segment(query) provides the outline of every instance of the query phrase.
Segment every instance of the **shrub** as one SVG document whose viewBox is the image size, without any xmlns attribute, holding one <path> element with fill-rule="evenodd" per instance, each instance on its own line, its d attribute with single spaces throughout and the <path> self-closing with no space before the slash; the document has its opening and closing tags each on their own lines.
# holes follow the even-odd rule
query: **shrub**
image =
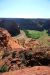
<svg viewBox="0 0 50 75">
<path fill-rule="evenodd" d="M 34 39 L 37 39 L 41 37 L 42 33 L 43 32 L 32 30 L 24 30 L 25 33 L 27 37 Z"/>
<path fill-rule="evenodd" d="M 7 65 L 2 65 L 4 66 L 0 67 L 0 72 L 7 72 L 8 70 L 8 69 Z"/>
<path fill-rule="evenodd" d="M 12 58 L 15 58 L 16 57 L 16 53 L 15 50 L 12 54 Z"/>
</svg>

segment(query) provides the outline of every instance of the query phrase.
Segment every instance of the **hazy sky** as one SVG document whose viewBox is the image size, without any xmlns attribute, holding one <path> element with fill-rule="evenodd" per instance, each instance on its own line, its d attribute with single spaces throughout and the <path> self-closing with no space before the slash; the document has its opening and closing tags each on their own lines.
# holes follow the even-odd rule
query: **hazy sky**
<svg viewBox="0 0 50 75">
<path fill-rule="evenodd" d="M 2 17 L 7 18 L 5 17 L 10 18 L 8 17 L 15 18 L 50 18 L 50 0 L 0 0 L 0 19 Z"/>
</svg>

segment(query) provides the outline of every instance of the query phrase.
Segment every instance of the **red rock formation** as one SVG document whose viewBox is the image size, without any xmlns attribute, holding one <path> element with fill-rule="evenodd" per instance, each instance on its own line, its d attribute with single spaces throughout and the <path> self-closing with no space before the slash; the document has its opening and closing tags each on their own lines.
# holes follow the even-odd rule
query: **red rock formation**
<svg viewBox="0 0 50 75">
<path fill-rule="evenodd" d="M 24 47 L 26 48 L 30 48 L 35 47 L 41 44 L 37 41 L 35 40 L 31 40 L 27 42 L 25 42 Z"/>
<path fill-rule="evenodd" d="M 50 75 L 50 67 L 44 66 L 34 66 L 36 67 L 22 69 L 21 70 L 13 71 L 8 72 L 1 74 L 0 75 Z"/>
<path fill-rule="evenodd" d="M 2 28 L 0 28 L 0 47 L 3 47 L 3 50 L 5 46 L 7 49 L 13 50 L 17 50 L 18 48 L 18 50 L 22 48 L 24 48 L 18 44 L 16 40 L 13 39 L 15 38 L 12 38 L 8 31 Z"/>
</svg>

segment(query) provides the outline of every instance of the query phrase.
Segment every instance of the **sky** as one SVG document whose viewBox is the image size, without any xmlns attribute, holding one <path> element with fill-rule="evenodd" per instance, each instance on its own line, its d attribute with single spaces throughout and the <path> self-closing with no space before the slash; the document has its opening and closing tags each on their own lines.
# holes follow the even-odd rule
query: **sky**
<svg viewBox="0 0 50 75">
<path fill-rule="evenodd" d="M 50 0 L 0 0 L 0 18 L 50 18 Z"/>
</svg>

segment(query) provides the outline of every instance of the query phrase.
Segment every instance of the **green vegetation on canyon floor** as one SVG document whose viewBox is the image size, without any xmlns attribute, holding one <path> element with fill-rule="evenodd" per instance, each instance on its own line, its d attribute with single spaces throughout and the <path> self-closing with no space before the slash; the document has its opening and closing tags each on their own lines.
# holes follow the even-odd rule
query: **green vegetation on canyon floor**
<svg viewBox="0 0 50 75">
<path fill-rule="evenodd" d="M 48 39 L 50 38 L 50 37 L 47 32 L 47 30 L 42 31 L 30 30 L 24 30 L 25 33 L 28 38 L 31 38 L 39 41 L 44 45 L 50 45 L 50 43 Z"/>
</svg>

